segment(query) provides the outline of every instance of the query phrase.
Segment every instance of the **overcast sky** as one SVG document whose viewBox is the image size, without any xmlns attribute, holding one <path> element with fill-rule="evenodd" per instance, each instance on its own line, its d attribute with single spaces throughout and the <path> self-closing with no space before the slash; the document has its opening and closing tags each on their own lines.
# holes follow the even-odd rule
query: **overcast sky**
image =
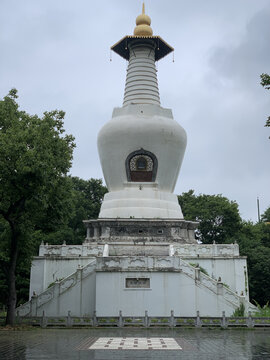
<svg viewBox="0 0 270 360">
<path fill-rule="evenodd" d="M 270 111 L 270 92 L 261 88 L 259 75 L 264 72 L 270 73 L 270 0 L 146 0 L 146 13 L 151 16 L 154 35 L 159 35 L 175 48 L 175 63 L 170 54 L 157 64 L 161 103 L 163 107 L 172 109 L 175 119 L 186 129 L 188 136 L 188 145 L 175 192 L 179 194 L 193 188 L 196 193 L 221 194 L 238 203 L 241 216 L 247 220 L 257 221 L 256 197 L 260 198 L 261 213 L 270 205 L 270 129 L 263 126 Z M 32 114 L 42 115 L 44 111 L 59 109 L 66 111 L 65 130 L 75 136 L 77 144 L 71 174 L 85 179 L 102 177 L 96 144 L 97 134 L 104 123 L 110 120 L 113 108 L 122 105 L 127 62 L 114 53 L 110 62 L 110 47 L 122 37 L 133 33 L 136 17 L 141 11 L 142 0 L 0 0 L 0 98 L 4 97 L 13 86 L 18 89 L 21 108 Z"/>
</svg>

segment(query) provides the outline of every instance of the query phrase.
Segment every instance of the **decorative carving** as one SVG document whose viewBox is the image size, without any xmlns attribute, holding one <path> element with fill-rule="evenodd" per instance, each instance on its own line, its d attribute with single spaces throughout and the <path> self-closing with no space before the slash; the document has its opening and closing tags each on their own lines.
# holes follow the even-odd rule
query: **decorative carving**
<svg viewBox="0 0 270 360">
<path fill-rule="evenodd" d="M 27 302 L 27 303 L 18 308 L 19 314 L 21 316 L 25 316 L 29 314 L 31 310 L 31 307 L 29 302 Z"/>
<path fill-rule="evenodd" d="M 219 246 L 218 249 L 218 254 L 225 255 L 233 255 L 233 248 L 230 246 Z"/>
<path fill-rule="evenodd" d="M 171 228 L 171 232 L 172 236 L 176 235 L 180 235 L 180 229 L 178 228 Z"/>
<path fill-rule="evenodd" d="M 130 164 L 130 170 L 133 171 L 139 170 L 138 167 L 137 161 L 141 158 L 145 159 L 146 163 L 146 166 L 145 171 L 152 171 L 153 169 L 153 161 L 151 157 L 150 156 L 142 155 L 137 155 L 132 158 L 131 157 Z"/>
<path fill-rule="evenodd" d="M 129 266 L 132 267 L 145 267 L 146 265 L 146 264 L 145 260 L 141 259 L 130 259 L 129 262 Z"/>
<path fill-rule="evenodd" d="M 229 301 L 237 305 L 239 305 L 239 297 L 235 294 L 227 289 L 224 289 L 224 298 Z"/>
<path fill-rule="evenodd" d="M 152 153 L 143 149 L 132 152 L 127 158 L 125 165 L 126 166 L 127 180 L 137 182 L 154 182 L 156 178 L 158 163 L 156 156 Z"/>
<path fill-rule="evenodd" d="M 205 277 L 201 272 L 201 276 L 200 280 L 201 284 L 202 284 L 211 290 L 215 293 L 217 293 L 217 285 L 216 281 L 213 280 L 207 277 Z"/>
<path fill-rule="evenodd" d="M 51 247 L 47 247 L 47 249 L 46 254 L 49 255 L 60 255 L 61 251 L 60 247 L 50 246 Z"/>
<path fill-rule="evenodd" d="M 107 267 L 112 268 L 119 267 L 120 265 L 120 259 L 108 260 L 106 258 L 102 258 L 104 259 L 104 265 Z"/>
<path fill-rule="evenodd" d="M 76 284 L 76 278 L 74 277 L 70 277 L 72 278 L 69 278 L 65 280 L 63 280 L 60 284 L 60 294 L 61 294 L 67 290 L 71 287 Z"/>
<path fill-rule="evenodd" d="M 53 291 L 51 290 L 49 290 L 38 296 L 37 301 L 37 305 L 38 307 L 46 303 L 52 299 L 53 297 Z"/>
<path fill-rule="evenodd" d="M 82 251 L 82 250 L 81 246 L 69 246 L 67 249 L 67 254 L 70 255 L 80 255 Z"/>
<path fill-rule="evenodd" d="M 205 253 L 209 254 L 210 252 L 210 251 L 209 247 L 203 246 L 201 248 L 201 253 L 203 254 L 207 254 Z"/>
<path fill-rule="evenodd" d="M 181 269 L 183 272 L 184 273 L 189 276 L 193 278 L 194 280 L 195 278 L 195 268 L 181 260 Z"/>
<path fill-rule="evenodd" d="M 96 261 L 92 261 L 92 262 L 88 264 L 83 268 L 82 273 L 83 278 L 87 277 L 87 276 L 95 270 Z"/>
<path fill-rule="evenodd" d="M 161 258 L 162 259 L 157 259 L 155 262 L 155 266 L 161 268 L 167 268 L 172 266 L 173 265 L 171 259 Z"/>
</svg>

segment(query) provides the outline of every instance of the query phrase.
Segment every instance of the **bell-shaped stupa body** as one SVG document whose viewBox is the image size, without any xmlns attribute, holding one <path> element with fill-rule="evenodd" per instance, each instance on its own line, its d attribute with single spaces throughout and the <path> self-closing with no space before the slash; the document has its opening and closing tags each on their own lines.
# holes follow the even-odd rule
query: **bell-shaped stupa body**
<svg viewBox="0 0 270 360">
<path fill-rule="evenodd" d="M 160 101 L 155 62 L 165 56 L 174 49 L 158 36 L 153 36 L 150 26 L 151 20 L 144 12 L 143 5 L 143 13 L 137 17 L 133 36 L 127 36 L 112 47 L 114 51 L 129 61 L 126 80 L 123 107 L 114 109 L 111 120 L 103 126 L 98 135 L 98 148 L 104 176 L 109 191 L 105 196 L 98 218 L 173 219 L 182 219 L 183 215 L 176 195 L 173 193 L 180 169 L 186 146 L 186 131 L 173 119 L 172 110 L 160 107 Z"/>
</svg>

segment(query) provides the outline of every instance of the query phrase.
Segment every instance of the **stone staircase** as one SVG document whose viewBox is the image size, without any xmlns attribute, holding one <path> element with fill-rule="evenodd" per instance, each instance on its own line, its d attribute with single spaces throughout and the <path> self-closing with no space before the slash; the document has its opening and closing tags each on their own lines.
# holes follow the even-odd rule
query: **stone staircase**
<svg viewBox="0 0 270 360">
<path fill-rule="evenodd" d="M 40 316 L 45 312 L 46 316 L 56 316 L 65 316 L 69 311 L 76 316 L 92 316 L 96 308 L 96 272 L 122 272 L 126 273 L 133 272 L 174 272 L 187 277 L 193 281 L 189 282 L 199 291 L 202 290 L 209 298 L 214 299 L 218 303 L 221 310 L 229 309 L 231 313 L 244 303 L 246 312 L 250 311 L 254 312 L 258 309 L 252 304 L 248 300 L 245 296 L 240 296 L 222 283 L 208 276 L 201 272 L 199 267 L 194 267 L 184 260 L 179 256 L 108 256 L 108 250 L 105 256 L 90 260 L 88 264 L 82 267 L 78 267 L 77 270 L 70 275 L 59 281 L 41 293 L 32 297 L 31 300 L 17 308 L 17 314 L 22 317 L 27 316 Z M 200 310 L 199 308 L 194 310 Z"/>
<path fill-rule="evenodd" d="M 246 312 L 253 312 L 258 310 L 253 304 L 246 300 L 245 296 L 238 295 L 237 293 L 233 291 L 222 283 L 212 278 L 200 271 L 200 267 L 195 267 L 191 265 L 182 259 L 181 260 L 181 269 L 184 274 L 192 278 L 196 283 L 197 287 L 204 287 L 218 296 L 222 296 L 225 301 L 229 303 L 232 307 L 236 309 L 242 304 L 244 304 Z"/>
<path fill-rule="evenodd" d="M 71 274 L 60 281 L 56 281 L 55 284 L 48 288 L 44 291 L 38 295 L 32 296 L 31 300 L 22 305 L 16 309 L 17 315 L 22 316 L 41 316 L 44 310 L 49 316 L 51 308 L 59 307 L 59 305 L 62 305 L 58 312 L 66 315 L 70 310 L 70 301 L 76 300 L 76 291 L 81 290 L 82 282 L 87 278 L 95 273 L 96 263 L 96 259 L 92 260 L 88 264 L 82 267 L 78 267 L 76 271 Z M 67 293 L 70 300 L 66 301 L 64 299 L 64 298 Z"/>
</svg>

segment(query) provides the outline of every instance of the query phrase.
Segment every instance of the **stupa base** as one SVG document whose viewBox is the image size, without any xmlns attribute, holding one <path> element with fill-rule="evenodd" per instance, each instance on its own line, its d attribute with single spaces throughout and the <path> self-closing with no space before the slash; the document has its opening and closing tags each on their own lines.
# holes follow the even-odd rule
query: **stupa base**
<svg viewBox="0 0 270 360">
<path fill-rule="evenodd" d="M 99 219 L 95 220 L 85 220 L 84 223 L 87 228 L 87 233 L 86 242 L 110 243 L 111 242 L 130 242 L 134 244 L 161 243 L 179 243 L 188 244 L 197 243 L 194 232 L 198 224 L 197 222 L 188 221 L 177 219 L 116 219 Z"/>
</svg>

